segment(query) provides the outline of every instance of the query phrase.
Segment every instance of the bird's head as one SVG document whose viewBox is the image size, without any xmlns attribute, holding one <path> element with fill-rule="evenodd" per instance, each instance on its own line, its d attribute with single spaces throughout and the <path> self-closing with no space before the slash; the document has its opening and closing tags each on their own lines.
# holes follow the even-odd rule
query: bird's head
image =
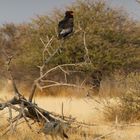
<svg viewBox="0 0 140 140">
<path fill-rule="evenodd" d="M 66 17 L 72 18 L 74 13 L 73 11 L 66 11 L 65 14 Z"/>
</svg>

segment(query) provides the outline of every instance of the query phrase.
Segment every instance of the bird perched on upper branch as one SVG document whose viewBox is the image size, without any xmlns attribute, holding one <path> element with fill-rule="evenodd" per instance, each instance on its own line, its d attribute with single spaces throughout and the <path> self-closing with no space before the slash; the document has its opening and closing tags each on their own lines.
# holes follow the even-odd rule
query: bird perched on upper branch
<svg viewBox="0 0 140 140">
<path fill-rule="evenodd" d="M 67 37 L 69 34 L 73 32 L 73 28 L 74 24 L 73 19 L 74 21 L 73 12 L 74 11 L 67 11 L 66 10 L 64 19 L 59 22 L 58 27 L 58 35 L 59 39 Z"/>
</svg>

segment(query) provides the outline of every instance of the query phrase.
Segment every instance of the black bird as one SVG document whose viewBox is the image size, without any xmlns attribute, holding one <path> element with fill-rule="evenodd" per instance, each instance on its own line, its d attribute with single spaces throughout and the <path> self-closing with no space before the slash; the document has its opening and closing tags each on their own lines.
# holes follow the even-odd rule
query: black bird
<svg viewBox="0 0 140 140">
<path fill-rule="evenodd" d="M 69 35 L 69 34 L 73 32 L 73 28 L 74 24 L 73 22 L 74 18 L 73 15 L 73 11 L 67 11 L 66 10 L 64 19 L 59 22 L 58 27 L 58 35 L 59 39 L 64 38 Z"/>
</svg>

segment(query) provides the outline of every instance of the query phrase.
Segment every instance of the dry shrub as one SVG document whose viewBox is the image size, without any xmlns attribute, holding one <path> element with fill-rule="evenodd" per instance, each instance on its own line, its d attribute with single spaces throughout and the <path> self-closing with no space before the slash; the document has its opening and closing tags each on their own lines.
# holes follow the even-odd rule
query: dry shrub
<svg viewBox="0 0 140 140">
<path fill-rule="evenodd" d="M 121 115 L 120 113 L 121 120 L 128 121 L 135 121 L 140 120 L 140 96 L 136 93 L 131 91 L 131 92 L 126 94 L 125 96 L 121 98 L 122 103 L 121 108 L 121 113 L 120 111 Z"/>
<path fill-rule="evenodd" d="M 115 103 L 114 105 L 111 101 L 106 104 L 104 109 L 105 109 L 104 115 L 105 113 L 105 119 L 109 120 L 110 121 L 115 121 L 115 120 L 117 117 L 119 121 L 132 122 L 140 121 L 140 85 L 139 87 L 140 79 L 140 75 L 138 73 L 136 74 L 133 73 L 129 75 L 128 76 L 125 80 L 125 91 L 121 96 L 117 97 L 114 98 Z"/>
</svg>

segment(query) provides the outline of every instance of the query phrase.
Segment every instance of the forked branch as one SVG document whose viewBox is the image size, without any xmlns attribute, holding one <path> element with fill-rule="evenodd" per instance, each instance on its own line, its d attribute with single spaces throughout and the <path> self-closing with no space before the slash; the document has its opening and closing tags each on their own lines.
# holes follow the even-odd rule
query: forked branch
<svg viewBox="0 0 140 140">
<path fill-rule="evenodd" d="M 46 68 L 47 64 L 53 59 L 56 54 L 59 55 L 58 51 L 63 47 L 61 43 L 59 44 L 61 45 L 56 48 L 52 48 L 51 44 L 54 39 L 54 37 L 48 38 L 48 42 L 46 43 L 44 42 L 42 38 L 40 38 L 41 41 L 44 47 L 43 51 L 42 52 L 42 65 L 38 66 L 39 70 L 39 76 L 34 82 L 28 99 L 27 99 L 20 93 L 18 89 L 11 71 L 10 66 L 13 57 L 9 57 L 5 52 L 6 59 L 8 60 L 7 63 L 7 69 L 9 73 L 12 83 L 14 91 L 14 96 L 11 100 L 1 103 L 0 104 L 0 110 L 4 110 L 5 108 L 9 108 L 9 125 L 4 134 L 5 134 L 10 131 L 10 130 L 15 131 L 18 124 L 19 120 L 23 119 L 24 121 L 31 130 L 33 128 L 32 127 L 28 120 L 33 120 L 36 122 L 52 122 L 50 121 L 59 122 L 64 122 L 68 123 L 76 121 L 74 118 L 70 117 L 62 116 L 54 113 L 48 112 L 48 111 L 41 108 L 36 104 L 32 103 L 33 98 L 35 94 L 37 88 L 41 89 L 41 90 L 52 87 L 64 86 L 71 87 L 78 87 L 82 88 L 82 86 L 78 86 L 74 84 L 67 83 L 67 75 L 69 75 L 73 72 L 76 72 L 72 69 L 79 67 L 83 67 L 86 63 L 90 61 L 89 57 L 89 53 L 87 47 L 85 37 L 85 31 L 83 39 L 86 53 L 85 55 L 86 57 L 85 62 L 78 63 L 64 64 L 58 65 L 50 69 Z M 61 82 L 49 79 L 49 75 L 59 70 L 64 74 L 65 78 L 65 82 Z M 19 112 L 17 116 L 13 116 L 13 111 Z M 45 54 L 47 53 L 48 55 Z"/>
</svg>

